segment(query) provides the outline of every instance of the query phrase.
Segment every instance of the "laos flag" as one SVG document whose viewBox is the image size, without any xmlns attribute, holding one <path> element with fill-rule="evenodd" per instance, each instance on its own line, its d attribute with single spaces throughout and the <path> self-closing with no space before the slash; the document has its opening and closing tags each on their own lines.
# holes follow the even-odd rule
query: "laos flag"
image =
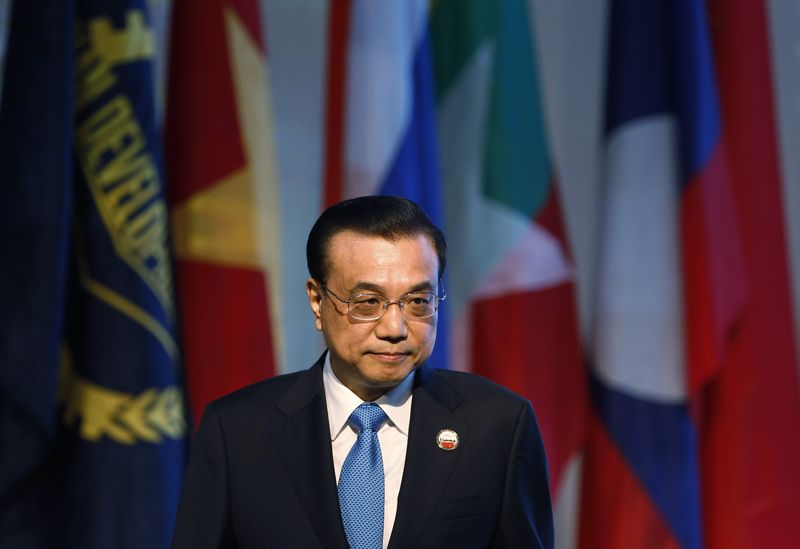
<svg viewBox="0 0 800 549">
<path fill-rule="evenodd" d="M 605 155 L 602 222 L 598 237 L 598 281 L 592 345 L 592 392 L 596 416 L 585 461 L 580 542 L 582 547 L 666 547 L 701 548 L 704 540 L 697 420 L 690 390 L 712 375 L 744 307 L 745 282 L 730 182 L 705 7 L 701 0 L 659 0 L 648 2 L 617 0 L 611 2 L 605 130 Z"/>
</svg>

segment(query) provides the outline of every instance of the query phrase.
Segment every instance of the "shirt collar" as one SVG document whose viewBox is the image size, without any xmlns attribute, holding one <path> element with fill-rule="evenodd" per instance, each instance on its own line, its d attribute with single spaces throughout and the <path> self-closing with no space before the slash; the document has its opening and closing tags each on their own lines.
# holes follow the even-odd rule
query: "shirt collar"
<svg viewBox="0 0 800 549">
<path fill-rule="evenodd" d="M 340 381 L 333 371 L 330 359 L 330 352 L 327 352 L 323 369 L 323 382 L 326 398 L 331 440 L 335 440 L 346 426 L 349 418 L 354 409 L 364 402 Z M 402 433 L 407 436 L 409 427 L 414 374 L 413 372 L 400 383 L 375 401 L 387 415 L 391 423 Z"/>
</svg>

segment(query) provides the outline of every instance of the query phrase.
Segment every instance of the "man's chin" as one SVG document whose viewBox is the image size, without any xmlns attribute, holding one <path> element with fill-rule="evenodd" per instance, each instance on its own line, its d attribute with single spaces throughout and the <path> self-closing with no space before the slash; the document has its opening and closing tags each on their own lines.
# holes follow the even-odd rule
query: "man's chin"
<svg viewBox="0 0 800 549">
<path fill-rule="evenodd" d="M 410 374 L 417 368 L 412 359 L 408 356 L 407 360 L 398 363 L 392 362 L 386 362 L 379 360 L 375 360 L 375 367 L 368 370 L 363 377 L 366 382 L 374 387 L 391 388 L 403 381 Z"/>
</svg>

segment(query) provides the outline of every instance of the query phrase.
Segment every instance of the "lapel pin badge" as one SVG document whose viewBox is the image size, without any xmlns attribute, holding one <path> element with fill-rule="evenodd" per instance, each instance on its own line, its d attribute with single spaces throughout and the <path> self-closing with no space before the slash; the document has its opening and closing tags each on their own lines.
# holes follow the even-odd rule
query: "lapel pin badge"
<svg viewBox="0 0 800 549">
<path fill-rule="evenodd" d="M 448 451 L 455 450 L 459 444 L 459 436 L 454 430 L 448 429 L 442 429 L 437 433 L 436 442 L 440 449 Z"/>
</svg>

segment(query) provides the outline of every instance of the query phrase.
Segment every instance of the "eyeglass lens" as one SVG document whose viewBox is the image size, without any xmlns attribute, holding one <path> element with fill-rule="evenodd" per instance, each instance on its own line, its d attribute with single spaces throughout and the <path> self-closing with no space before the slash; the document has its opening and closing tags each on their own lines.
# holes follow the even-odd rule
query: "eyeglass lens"
<svg viewBox="0 0 800 549">
<path fill-rule="evenodd" d="M 360 294 L 350 298 L 349 303 L 351 316 L 362 319 L 375 319 L 381 317 L 388 307 L 390 300 L 384 296 L 373 294 Z M 437 305 L 437 298 L 436 294 L 430 293 L 414 293 L 406 296 L 394 303 L 402 303 L 401 307 L 408 316 L 419 318 L 425 318 L 431 316 L 435 313 Z"/>
</svg>

